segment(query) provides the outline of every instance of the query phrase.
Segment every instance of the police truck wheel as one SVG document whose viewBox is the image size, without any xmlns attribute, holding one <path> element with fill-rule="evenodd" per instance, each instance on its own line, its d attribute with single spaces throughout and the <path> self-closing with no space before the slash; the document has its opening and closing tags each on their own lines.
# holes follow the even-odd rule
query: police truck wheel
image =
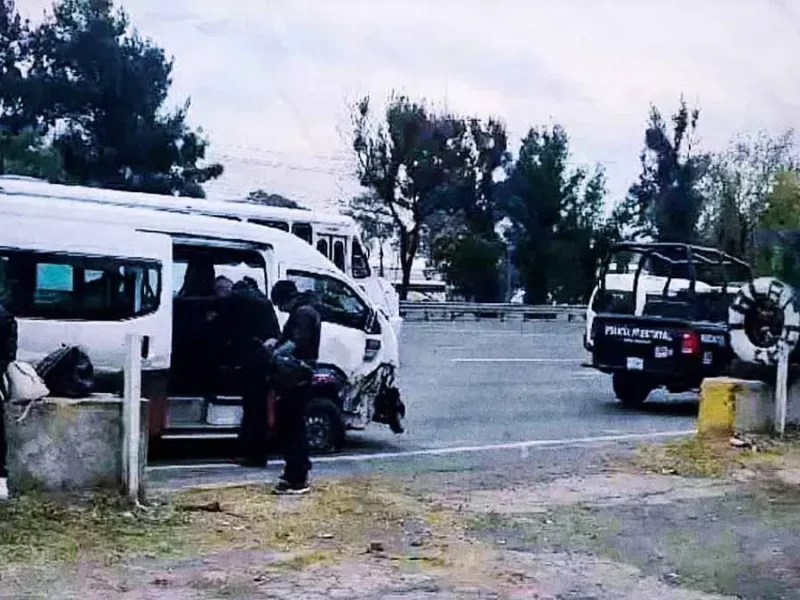
<svg viewBox="0 0 800 600">
<path fill-rule="evenodd" d="M 635 408 L 641 406 L 646 400 L 653 388 L 652 384 L 646 377 L 626 372 L 617 372 L 613 374 L 612 383 L 614 392 L 619 401 L 626 407 L 631 408 Z"/>
<path fill-rule="evenodd" d="M 306 429 L 310 454 L 328 454 L 338 451 L 344 443 L 344 430 L 341 413 L 337 406 L 330 400 L 326 398 L 314 398 L 306 408 Z"/>
</svg>

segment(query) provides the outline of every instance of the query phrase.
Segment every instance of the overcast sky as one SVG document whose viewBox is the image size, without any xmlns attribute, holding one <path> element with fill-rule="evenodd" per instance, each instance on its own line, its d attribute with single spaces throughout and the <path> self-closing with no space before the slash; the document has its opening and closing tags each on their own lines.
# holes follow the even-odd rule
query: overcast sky
<svg viewBox="0 0 800 600">
<path fill-rule="evenodd" d="M 463 114 L 504 118 L 515 147 L 530 125 L 560 123 L 569 131 L 575 163 L 604 163 L 613 197 L 621 196 L 636 174 L 649 102 L 654 102 L 667 114 L 676 108 L 681 93 L 701 108 L 700 135 L 703 148 L 720 149 L 734 133 L 762 128 L 775 132 L 800 125 L 800 0 L 419 0 L 310 0 L 303 2 L 255 0 L 126 0 L 123 4 L 143 36 L 150 37 L 176 58 L 171 102 L 192 98 L 191 123 L 202 126 L 212 140 L 212 157 L 225 163 L 226 175 L 209 188 L 209 195 L 241 195 L 258 186 L 321 208 L 356 190 L 345 136 L 349 125 L 347 103 L 366 93 L 383 101 L 394 88 Z M 32 16 L 40 14 L 48 0 L 17 0 L 20 9 Z"/>
</svg>

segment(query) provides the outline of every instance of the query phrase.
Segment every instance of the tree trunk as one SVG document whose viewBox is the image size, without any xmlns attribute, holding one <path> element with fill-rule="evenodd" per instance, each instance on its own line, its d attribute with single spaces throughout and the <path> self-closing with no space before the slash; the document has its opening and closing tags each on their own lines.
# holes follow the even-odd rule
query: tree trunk
<svg viewBox="0 0 800 600">
<path fill-rule="evenodd" d="M 398 293 L 401 301 L 405 301 L 407 298 L 410 281 L 411 270 L 413 263 L 413 254 L 411 251 L 413 246 L 410 242 L 410 232 L 404 229 L 400 231 L 400 259 L 402 274 L 401 284 Z"/>
<path fill-rule="evenodd" d="M 399 293 L 399 297 L 401 301 L 407 300 L 408 290 L 410 283 L 411 267 L 411 263 L 401 258 L 402 275 L 402 279 Z"/>
</svg>

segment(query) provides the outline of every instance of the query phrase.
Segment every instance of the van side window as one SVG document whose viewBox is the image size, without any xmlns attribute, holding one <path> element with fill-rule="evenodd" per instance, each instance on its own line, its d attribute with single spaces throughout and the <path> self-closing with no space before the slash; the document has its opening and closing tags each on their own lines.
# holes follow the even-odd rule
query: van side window
<svg viewBox="0 0 800 600">
<path fill-rule="evenodd" d="M 287 222 L 271 220 L 255 219 L 250 219 L 250 222 L 259 225 L 272 228 L 281 230 L 282 231 L 289 232 L 289 225 Z"/>
<path fill-rule="evenodd" d="M 292 226 L 292 233 L 296 236 L 304 240 L 309 244 L 313 244 L 313 230 L 311 225 L 307 223 L 294 223 Z"/>
<path fill-rule="evenodd" d="M 352 277 L 355 279 L 362 279 L 370 277 L 371 273 L 367 255 L 363 249 L 357 237 L 352 237 Z"/>
<path fill-rule="evenodd" d="M 267 293 L 266 269 L 263 256 L 255 250 L 248 250 L 221 248 L 191 245 L 176 245 L 174 249 L 173 266 L 173 296 L 181 295 L 194 297 L 213 296 L 214 280 L 222 275 L 235 283 L 247 277 L 255 281 L 262 292 Z"/>
<path fill-rule="evenodd" d="M 24 318 L 113 321 L 129 319 L 153 313 L 159 308 L 161 289 L 161 265 L 154 261 L 138 261 L 100 257 L 0 249 L 0 298 L 17 317 Z"/>
<path fill-rule="evenodd" d="M 336 267 L 343 271 L 346 269 L 345 246 L 344 242 L 340 240 L 336 240 L 333 244 L 333 256 L 332 260 Z"/>
<path fill-rule="evenodd" d="M 300 271 L 288 271 L 288 279 L 294 281 L 300 291 L 314 291 L 321 304 L 321 316 L 323 321 L 334 323 L 348 327 L 360 329 L 364 328 L 369 317 L 370 309 L 349 285 L 339 279 L 319 274 Z"/>
<path fill-rule="evenodd" d="M 316 247 L 319 252 L 328 259 L 330 257 L 329 252 L 329 248 L 328 243 L 326 239 L 320 239 L 317 243 Z"/>
</svg>

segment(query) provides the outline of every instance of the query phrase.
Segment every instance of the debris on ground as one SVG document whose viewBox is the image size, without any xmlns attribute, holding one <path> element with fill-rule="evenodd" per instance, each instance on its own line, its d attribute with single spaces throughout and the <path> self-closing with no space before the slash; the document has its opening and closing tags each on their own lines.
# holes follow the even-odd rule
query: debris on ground
<svg viewBox="0 0 800 600">
<path fill-rule="evenodd" d="M 800 576 L 791 558 L 800 544 L 800 450 L 787 441 L 757 454 L 725 438 L 718 440 L 681 440 L 639 449 L 635 456 L 619 454 L 615 462 L 599 458 L 596 470 L 585 472 L 566 459 L 562 470 L 545 478 L 500 464 L 469 473 L 433 473 L 425 477 L 351 477 L 341 481 L 320 482 L 313 495 L 290 501 L 272 495 L 265 484 L 173 493 L 144 508 L 132 506 L 113 496 L 29 497 L 0 504 L 0 597 L 45 597 L 56 585 L 64 596 L 89 600 L 126 595 L 133 597 L 339 598 L 390 597 L 407 600 L 491 597 L 526 598 L 658 598 L 666 600 L 716 600 L 738 596 L 800 598 Z M 753 438 L 754 447 L 767 446 L 757 437 Z"/>
</svg>

